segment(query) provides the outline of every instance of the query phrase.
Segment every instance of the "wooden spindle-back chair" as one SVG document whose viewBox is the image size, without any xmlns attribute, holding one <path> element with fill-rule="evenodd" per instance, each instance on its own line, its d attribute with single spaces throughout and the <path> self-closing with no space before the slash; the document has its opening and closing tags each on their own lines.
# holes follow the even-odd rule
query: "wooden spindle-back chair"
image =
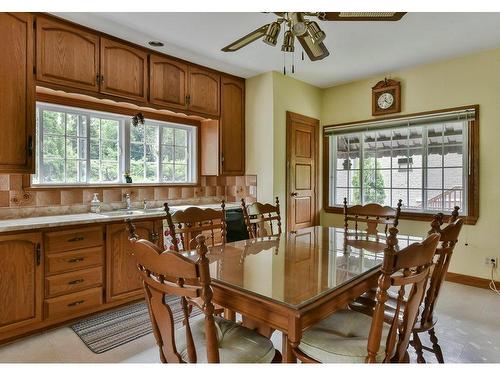
<svg viewBox="0 0 500 375">
<path fill-rule="evenodd" d="M 268 203 L 264 204 L 259 202 L 255 202 L 249 205 L 245 205 L 245 201 L 242 197 L 241 201 L 245 223 L 250 237 L 251 238 L 263 237 L 282 233 L 279 199 L 280 198 L 276 197 L 276 206 Z"/>
<path fill-rule="evenodd" d="M 391 227 L 389 233 L 376 294 L 376 304 L 371 319 L 364 314 L 353 310 L 342 310 L 332 315 L 319 324 L 304 332 L 302 340 L 298 347 L 292 349 L 297 357 L 303 362 L 363 362 L 371 363 L 376 362 L 409 362 L 409 357 L 407 351 L 410 339 L 424 294 L 435 250 L 439 240 L 440 234 L 432 234 L 420 243 L 415 243 L 397 252 L 397 228 Z M 395 313 L 390 321 L 386 321 L 386 303 L 389 297 L 388 292 L 389 287 L 399 287 L 395 309 Z M 365 355 L 361 354 L 363 344 L 366 349 Z M 331 341 L 325 338 L 331 335 Z"/>
<path fill-rule="evenodd" d="M 129 239 L 132 244 L 138 269 L 142 278 L 154 335 L 160 352 L 160 358 L 163 363 L 189 363 L 202 362 L 217 363 L 221 361 L 233 362 L 264 361 L 279 360 L 279 356 L 268 339 L 233 322 L 214 316 L 213 294 L 209 269 L 208 251 L 203 234 L 196 237 L 198 259 L 191 259 L 176 251 L 169 250 L 164 251 L 149 241 L 137 238 L 134 225 L 128 221 Z M 172 310 L 164 298 L 171 295 L 179 296 L 184 319 L 183 325 L 176 329 Z M 198 319 L 191 323 L 189 303 L 196 300 L 200 301 L 199 308 L 203 311 L 204 319 Z M 230 343 L 224 343 L 224 333 L 231 331 Z"/>
<path fill-rule="evenodd" d="M 166 218 L 172 240 L 173 249 L 176 251 L 187 251 L 196 248 L 196 236 L 199 234 L 204 234 L 208 241 L 208 246 L 214 246 L 226 243 L 226 235 L 227 227 L 226 222 L 225 203 L 223 199 L 221 203 L 221 210 L 215 210 L 210 208 L 202 209 L 198 207 L 190 207 L 184 210 L 179 210 L 171 214 L 168 202 L 164 204 L 166 214 Z"/>
<path fill-rule="evenodd" d="M 434 317 L 434 312 L 442 284 L 445 279 L 454 249 L 458 241 L 460 232 L 463 225 L 463 220 L 458 218 L 459 207 L 455 206 L 450 218 L 449 224 L 445 227 L 441 229 L 443 221 L 443 215 L 435 215 L 429 233 L 440 233 L 440 242 L 436 250 L 434 265 L 423 305 L 422 312 L 413 332 L 413 344 L 417 353 L 417 361 L 424 364 L 423 349 L 434 353 L 439 363 L 444 363 L 444 358 L 435 333 L 434 327 L 437 321 Z M 422 345 L 418 334 L 424 332 L 429 332 L 432 348 L 427 347 Z"/>
<path fill-rule="evenodd" d="M 420 312 L 413 330 L 413 339 L 411 343 L 414 347 L 417 353 L 417 361 L 424 364 L 423 350 L 433 352 L 440 363 L 444 363 L 444 358 L 435 333 L 434 328 L 437 321 L 434 317 L 434 311 L 442 284 L 445 278 L 454 248 L 458 241 L 459 235 L 463 224 L 463 220 L 458 218 L 459 214 L 459 207 L 455 206 L 453 211 L 450 216 L 449 223 L 445 228 L 441 229 L 444 221 L 444 215 L 441 213 L 435 214 L 428 235 L 436 233 L 440 234 L 440 240 L 435 253 L 434 262 L 430 278 L 423 302 L 420 308 Z M 370 315 L 373 313 L 375 302 L 375 290 L 370 290 L 348 305 L 354 310 Z M 394 313 L 397 296 L 391 293 L 388 299 L 388 308 L 386 312 L 386 319 L 391 319 Z M 432 348 L 423 346 L 418 334 L 424 332 L 429 332 Z"/>
<path fill-rule="evenodd" d="M 371 235 L 376 235 L 379 233 L 378 229 L 378 225 L 381 224 L 385 226 L 384 233 L 387 233 L 389 226 L 398 227 L 399 219 L 401 212 L 402 200 L 399 199 L 396 209 L 388 206 L 382 206 L 376 203 L 372 203 L 365 205 L 357 205 L 349 207 L 347 205 L 347 198 L 344 198 L 344 206 L 343 210 L 344 216 L 344 225 L 345 233 L 348 234 L 349 222 L 353 220 L 355 232 L 354 235 L 358 239 L 358 223 L 366 223 L 366 227 L 365 232 L 366 236 Z"/>
</svg>

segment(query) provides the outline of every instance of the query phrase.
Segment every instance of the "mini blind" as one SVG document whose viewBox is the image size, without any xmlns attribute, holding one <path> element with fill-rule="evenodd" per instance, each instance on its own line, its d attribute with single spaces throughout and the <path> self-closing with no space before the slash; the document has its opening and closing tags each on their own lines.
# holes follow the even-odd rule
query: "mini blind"
<svg viewBox="0 0 500 375">
<path fill-rule="evenodd" d="M 436 114 L 432 114 L 415 116 L 395 119 L 375 120 L 361 123 L 342 125 L 333 125 L 324 127 L 324 135 L 334 135 L 356 132 L 380 130 L 385 129 L 408 126 L 418 126 L 423 124 L 430 125 L 434 123 L 442 123 L 468 120 L 470 121 L 476 119 L 476 112 L 474 108 L 445 112 Z"/>
</svg>

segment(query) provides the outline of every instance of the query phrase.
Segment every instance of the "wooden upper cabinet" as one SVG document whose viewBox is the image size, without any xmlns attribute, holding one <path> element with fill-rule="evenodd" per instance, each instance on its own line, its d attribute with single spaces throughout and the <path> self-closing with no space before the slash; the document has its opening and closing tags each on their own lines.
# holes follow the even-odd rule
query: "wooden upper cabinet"
<svg viewBox="0 0 500 375">
<path fill-rule="evenodd" d="M 98 83 L 99 67 L 99 36 L 74 27 L 69 26 L 63 23 L 37 16 L 36 25 L 36 77 L 38 81 L 62 85 L 96 92 L 100 89 Z"/>
<path fill-rule="evenodd" d="M 2 118 L 0 125 L 0 173 L 34 173 L 35 94 L 35 86 L 33 74 L 34 61 L 33 56 L 34 47 L 33 26 L 33 20 L 31 15 L 22 13 L 0 13 L 0 43 L 2 55 L 0 62 L 0 107 Z"/>
<path fill-rule="evenodd" d="M 195 112 L 216 116 L 218 116 L 220 112 L 220 75 L 207 70 L 192 66 L 189 66 L 189 86 L 188 109 Z"/>
<path fill-rule="evenodd" d="M 42 320 L 42 299 L 43 295 L 42 270 L 41 235 L 37 233 L 23 233 L 16 235 L 0 235 L 0 293 L 2 300 L 0 307 L 0 333 L 14 329 Z"/>
<path fill-rule="evenodd" d="M 168 106 L 173 108 L 186 109 L 187 105 L 188 75 L 188 65 L 184 63 L 162 57 L 155 55 L 150 55 L 150 102 L 162 106 Z"/>
<path fill-rule="evenodd" d="M 148 54 L 142 50 L 108 39 L 101 37 L 100 42 L 100 68 L 101 72 L 100 87 L 100 92 L 106 94 L 142 102 L 147 101 L 148 85 L 148 63 L 147 58 Z"/>
<path fill-rule="evenodd" d="M 223 175 L 241 175 L 245 174 L 245 115 L 244 111 L 245 105 L 245 83 L 243 79 L 238 79 L 226 76 L 222 76 L 221 87 L 221 104 L 220 133 L 221 143 L 220 170 Z"/>
</svg>

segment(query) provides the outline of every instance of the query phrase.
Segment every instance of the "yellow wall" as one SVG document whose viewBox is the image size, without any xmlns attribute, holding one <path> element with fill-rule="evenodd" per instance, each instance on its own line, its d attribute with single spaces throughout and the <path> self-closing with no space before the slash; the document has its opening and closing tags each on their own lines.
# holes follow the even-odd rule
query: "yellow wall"
<svg viewBox="0 0 500 375">
<path fill-rule="evenodd" d="M 500 143 L 500 49 L 489 51 L 391 73 L 387 75 L 402 82 L 402 114 L 419 112 L 475 104 L 480 104 L 480 215 L 477 224 L 473 226 L 464 226 L 460 240 L 451 262 L 450 271 L 489 279 L 490 268 L 484 265 L 484 257 L 489 256 L 500 256 L 500 248 L 496 234 L 500 229 L 499 211 L 500 207 Z M 321 120 L 324 125 L 367 119 L 371 118 L 371 87 L 384 76 L 378 76 L 372 78 L 329 88 L 323 91 Z M 428 230 L 428 223 L 408 221 L 402 221 L 399 228 L 402 233 L 423 234 Z M 322 225 L 341 224 L 341 216 L 322 213 Z"/>
<path fill-rule="evenodd" d="M 485 256 L 500 256 L 500 248 L 495 235 L 500 228 L 499 210 L 500 206 L 500 145 L 500 49 L 498 49 L 391 73 L 386 76 L 402 81 L 402 114 L 419 112 L 475 104 L 480 104 L 480 218 L 475 226 L 465 226 L 450 267 L 450 271 L 489 279 L 489 268 L 483 264 Z M 286 160 L 286 110 L 320 119 L 322 125 L 327 125 L 371 118 L 371 87 L 384 76 L 379 76 L 333 87 L 323 90 L 276 72 L 269 72 L 247 80 L 246 124 L 247 174 L 258 174 L 258 200 L 269 201 L 275 195 L 279 195 L 285 218 Z M 401 221 L 400 232 L 423 235 L 428 229 L 428 224 L 423 222 Z M 341 224 L 342 218 L 338 215 L 327 214 L 323 212 L 320 219 L 323 225 Z"/>
<path fill-rule="evenodd" d="M 320 119 L 321 109 L 321 89 L 311 85 L 284 75 L 280 73 L 273 72 L 274 94 L 274 182 L 273 195 L 279 197 L 281 209 L 281 216 L 286 219 L 286 112 L 290 111 L 314 118 Z"/>
<path fill-rule="evenodd" d="M 257 197 L 259 201 L 273 202 L 277 195 L 281 203 L 282 218 L 286 216 L 286 111 L 291 111 L 319 119 L 321 111 L 321 89 L 277 72 L 269 72 L 247 79 L 246 83 L 246 174 L 257 174 Z"/>
<path fill-rule="evenodd" d="M 246 173 L 257 175 L 257 199 L 260 201 L 269 201 L 273 199 L 273 121 L 273 73 L 269 72 L 250 78 L 246 80 L 246 100 L 245 107 L 246 125 L 245 129 L 246 145 Z"/>
</svg>

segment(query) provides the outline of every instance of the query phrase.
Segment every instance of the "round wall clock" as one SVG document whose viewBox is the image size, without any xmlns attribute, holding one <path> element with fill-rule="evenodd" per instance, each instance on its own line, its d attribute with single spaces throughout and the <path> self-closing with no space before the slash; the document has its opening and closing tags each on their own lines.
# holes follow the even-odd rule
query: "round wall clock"
<svg viewBox="0 0 500 375">
<path fill-rule="evenodd" d="M 387 79 L 378 82 L 372 89 L 372 115 L 374 116 L 387 114 L 401 112 L 400 83 L 400 82 L 393 80 Z"/>
</svg>

